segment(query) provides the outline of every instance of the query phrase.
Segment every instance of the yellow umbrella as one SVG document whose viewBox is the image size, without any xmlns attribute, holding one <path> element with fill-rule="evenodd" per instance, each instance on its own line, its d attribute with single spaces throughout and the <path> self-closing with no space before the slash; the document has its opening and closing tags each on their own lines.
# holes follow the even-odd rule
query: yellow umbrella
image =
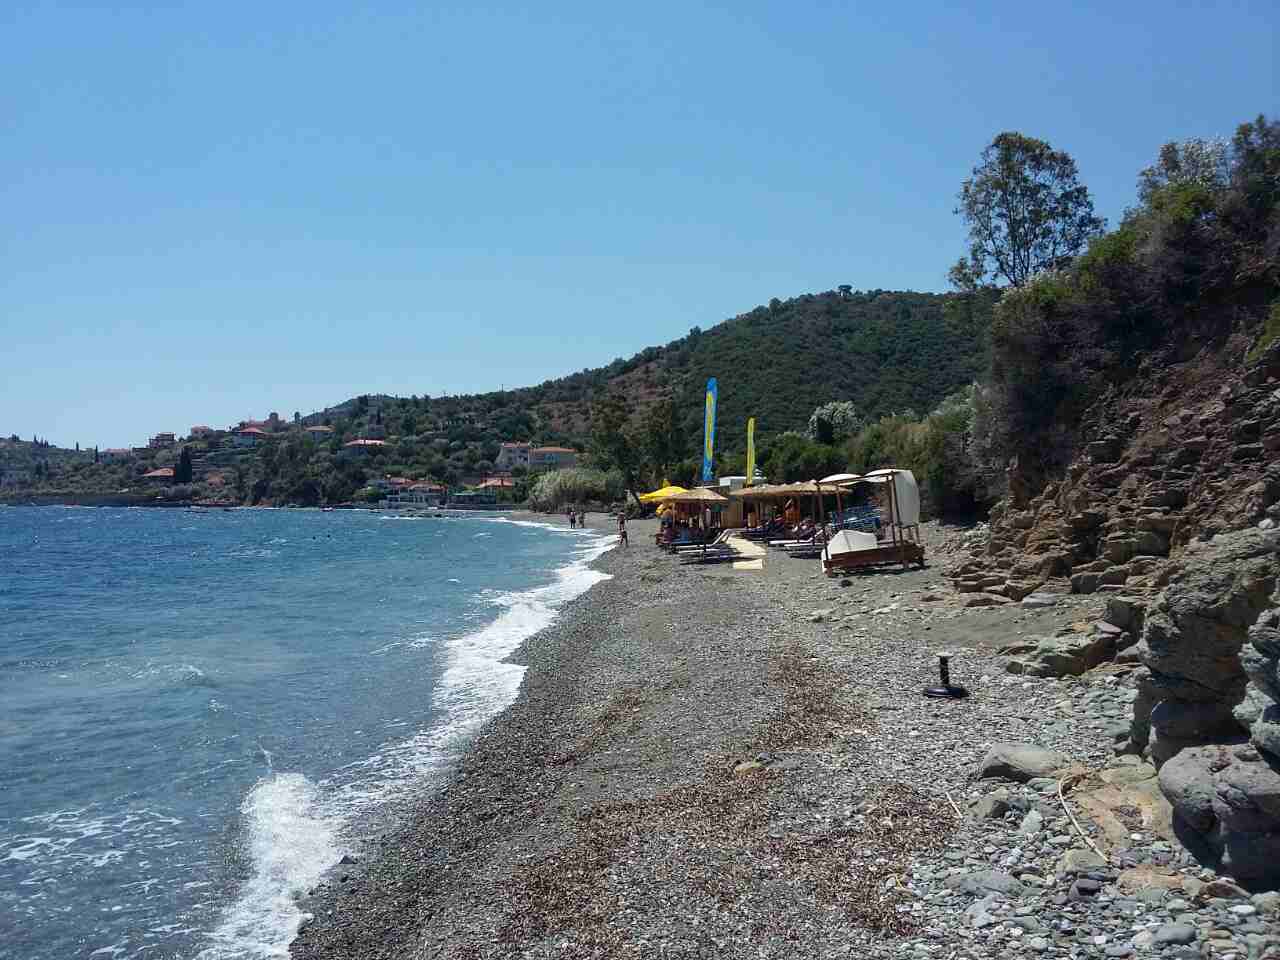
<svg viewBox="0 0 1280 960">
<path fill-rule="evenodd" d="M 685 488 L 675 485 L 668 485 L 659 489 L 639 496 L 640 501 L 648 502 L 668 499 L 670 496 L 688 492 Z"/>
</svg>

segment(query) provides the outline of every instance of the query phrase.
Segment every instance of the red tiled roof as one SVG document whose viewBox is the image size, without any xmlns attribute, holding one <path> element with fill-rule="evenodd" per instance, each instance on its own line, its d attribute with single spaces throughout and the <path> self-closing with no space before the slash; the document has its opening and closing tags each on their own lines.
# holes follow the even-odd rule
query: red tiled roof
<svg viewBox="0 0 1280 960">
<path fill-rule="evenodd" d="M 166 478 L 170 479 L 174 477 L 174 469 L 170 467 L 163 467 L 151 471 L 143 475 L 142 479 L 159 479 Z"/>
<path fill-rule="evenodd" d="M 266 431 L 256 427 L 246 427 L 238 431 L 239 434 L 260 435 L 264 436 L 268 435 Z"/>
<path fill-rule="evenodd" d="M 509 488 L 514 486 L 514 482 L 511 478 L 499 477 L 495 477 L 484 480 L 478 487 L 482 489 L 487 488 Z"/>
<path fill-rule="evenodd" d="M 532 452 L 539 453 L 569 453 L 576 454 L 577 451 L 570 448 L 551 446 L 533 448 Z"/>
</svg>

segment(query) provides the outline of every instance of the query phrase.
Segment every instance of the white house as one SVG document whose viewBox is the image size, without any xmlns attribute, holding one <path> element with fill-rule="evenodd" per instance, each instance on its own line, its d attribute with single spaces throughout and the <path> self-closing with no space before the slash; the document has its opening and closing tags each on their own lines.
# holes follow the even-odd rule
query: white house
<svg viewBox="0 0 1280 960">
<path fill-rule="evenodd" d="M 577 465 L 577 452 L 569 448 L 554 446 L 535 447 L 528 443 L 501 443 L 498 457 L 494 462 L 495 470 L 508 472 L 518 465 L 530 469 L 558 469 Z"/>
</svg>

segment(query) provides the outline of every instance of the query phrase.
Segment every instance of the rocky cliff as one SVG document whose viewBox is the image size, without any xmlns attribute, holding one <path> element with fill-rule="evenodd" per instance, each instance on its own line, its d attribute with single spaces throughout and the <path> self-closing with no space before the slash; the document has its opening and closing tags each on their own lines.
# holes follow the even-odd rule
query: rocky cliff
<svg viewBox="0 0 1280 960">
<path fill-rule="evenodd" d="M 1277 341 L 1254 363 L 1244 365 L 1244 344 L 1204 350 L 1181 362 L 1165 365 L 1153 358 L 1125 384 L 1093 406 L 1081 427 L 1084 443 L 1063 477 L 1032 491 L 1015 465 L 1009 469 L 1008 496 L 991 510 L 989 536 L 948 571 L 954 585 L 961 593 L 988 593 L 1017 601 L 1034 592 L 1153 592 L 1164 585 L 1164 570 L 1189 542 L 1216 532 L 1280 522 L 1280 345 Z"/>
</svg>

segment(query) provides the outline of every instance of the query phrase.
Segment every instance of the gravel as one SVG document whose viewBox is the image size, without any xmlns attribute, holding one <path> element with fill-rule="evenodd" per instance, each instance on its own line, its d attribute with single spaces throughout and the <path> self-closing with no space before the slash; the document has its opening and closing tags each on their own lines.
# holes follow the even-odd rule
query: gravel
<svg viewBox="0 0 1280 960">
<path fill-rule="evenodd" d="M 1024 783 L 979 779 L 979 764 L 992 746 L 1012 741 L 1060 753 L 1080 771 L 1139 772 L 1138 758 L 1115 756 L 1118 724 L 1126 723 L 1134 695 L 1127 668 L 1113 665 L 1064 681 L 1007 675 L 997 649 L 1019 638 L 1100 619 L 1100 599 L 1063 596 L 1048 604 L 964 608 L 943 582 L 936 554 L 964 545 L 964 531 L 931 529 L 931 568 L 827 579 L 814 562 L 768 555 L 763 572 L 680 565 L 653 547 L 646 523 L 631 523 L 632 546 L 599 561 L 613 577 L 566 607 L 555 625 L 528 641 L 517 656 L 528 668 L 518 701 L 485 729 L 446 781 L 424 784 L 423 799 L 398 830 L 371 838 L 359 862 L 317 888 L 306 907 L 314 914 L 291 948 L 297 960 L 453 957 L 862 957 L 961 958 L 1169 956 L 1280 957 L 1280 897 L 1242 892 L 1196 864 L 1183 849 L 1120 808 L 1121 834 L 1108 837 L 1069 795 L 1067 805 L 1107 860 L 1098 859 L 1062 807 L 1057 778 L 1037 776 Z M 962 701 L 925 699 L 921 688 L 937 683 L 937 650 L 952 650 L 951 679 L 971 691 Z"/>
</svg>

